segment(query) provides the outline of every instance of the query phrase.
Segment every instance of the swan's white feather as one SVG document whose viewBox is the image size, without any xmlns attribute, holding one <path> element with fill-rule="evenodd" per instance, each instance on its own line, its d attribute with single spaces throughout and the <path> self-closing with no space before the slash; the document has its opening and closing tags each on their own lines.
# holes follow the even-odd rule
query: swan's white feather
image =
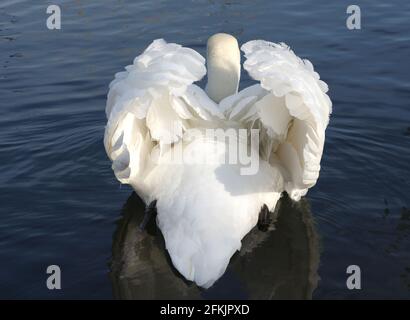
<svg viewBox="0 0 410 320">
<path fill-rule="evenodd" d="M 222 100 L 217 105 L 199 86 L 193 84 L 206 74 L 205 59 L 196 51 L 160 39 L 155 41 L 123 71 L 118 73 L 110 84 L 106 107 L 107 123 L 104 139 L 105 150 L 113 163 L 112 167 L 119 182 L 131 184 L 147 204 L 157 199 L 157 222 L 164 236 L 168 252 L 175 267 L 186 279 L 194 281 L 201 287 L 209 287 L 222 275 L 235 251 L 240 249 L 242 239 L 257 223 L 259 210 L 265 204 L 273 211 L 282 192 L 286 190 L 294 200 L 298 200 L 318 179 L 325 132 L 331 108 L 330 100 L 326 94 L 328 89 L 309 61 L 299 59 L 285 44 L 275 44 L 264 41 L 251 41 L 242 46 L 246 59 L 244 66 L 252 78 L 260 82 Z M 205 134 L 206 128 L 241 129 L 259 129 L 259 169 L 255 175 L 241 175 L 241 164 L 225 164 L 228 150 L 227 142 L 211 140 Z M 172 163 L 174 150 L 183 150 L 190 163 Z M 187 139 L 189 128 L 197 128 L 202 135 Z M 238 143 L 253 148 L 238 137 Z"/>
<path fill-rule="evenodd" d="M 159 39 L 154 41 L 142 54 L 135 59 L 133 65 L 127 66 L 126 71 L 115 74 L 115 78 L 110 84 L 110 88 L 107 99 L 106 112 L 108 120 L 105 133 L 104 142 L 106 151 L 113 163 L 113 170 L 119 180 L 124 184 L 134 180 L 138 181 L 137 185 L 144 187 L 142 176 L 146 173 L 143 169 L 147 163 L 153 144 L 168 144 L 178 141 L 181 137 L 179 131 L 187 125 L 185 119 L 192 116 L 182 106 L 175 103 L 175 99 L 184 95 L 192 83 L 201 79 L 206 74 L 205 62 L 204 58 L 193 50 Z M 199 115 L 202 111 L 202 105 L 198 104 L 194 106 Z M 134 155 L 137 150 L 144 153 L 141 155 Z M 125 140 L 126 136 L 131 138 Z"/>
<path fill-rule="evenodd" d="M 206 288 L 212 285 L 224 272 L 233 254 L 241 248 L 241 240 L 257 223 L 259 212 L 264 203 L 273 210 L 283 188 L 283 183 L 280 171 L 266 162 L 261 160 L 259 172 L 253 176 L 246 176 L 240 175 L 240 165 L 224 165 L 223 160 L 227 151 L 225 143 L 205 140 L 205 138 L 197 138 L 186 147 L 192 156 L 193 165 L 174 164 L 170 165 L 165 160 L 168 156 L 165 152 L 162 156 L 164 163 L 157 166 L 147 175 L 146 182 L 150 188 L 153 199 L 157 199 L 157 220 L 165 240 L 167 249 L 170 254 L 173 264 L 184 277 Z"/>
<path fill-rule="evenodd" d="M 286 190 L 294 200 L 299 200 L 301 196 L 305 195 L 308 189 L 314 185 L 319 175 L 321 159 L 324 145 L 325 133 L 331 111 L 331 102 L 326 93 L 328 89 L 326 83 L 319 79 L 319 75 L 314 69 L 311 61 L 299 59 L 284 43 L 278 44 L 260 40 L 246 42 L 241 48 L 245 55 L 244 67 L 252 78 L 259 81 L 262 88 L 271 93 L 254 104 L 241 120 L 254 125 L 256 121 L 260 121 L 264 127 L 268 129 L 268 134 L 274 140 L 273 144 L 277 146 L 277 155 L 286 171 L 283 175 L 290 178 L 286 182 Z M 237 107 L 226 107 L 231 115 L 235 114 Z M 242 98 L 247 97 L 242 92 Z"/>
</svg>

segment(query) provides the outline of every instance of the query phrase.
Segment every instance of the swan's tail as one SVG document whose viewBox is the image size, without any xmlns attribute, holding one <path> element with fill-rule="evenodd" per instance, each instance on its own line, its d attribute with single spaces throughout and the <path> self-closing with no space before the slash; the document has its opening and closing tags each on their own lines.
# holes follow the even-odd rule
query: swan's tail
<svg viewBox="0 0 410 320">
<path fill-rule="evenodd" d="M 186 279 L 193 281 L 198 285 L 208 289 L 225 271 L 232 255 L 241 248 L 241 240 L 257 223 L 259 212 L 264 203 L 272 210 L 280 196 L 282 180 L 279 170 L 273 168 L 266 162 L 262 162 L 258 172 L 254 175 L 248 176 L 240 175 L 240 165 L 211 163 L 193 164 L 178 164 L 157 166 L 147 177 L 146 183 L 154 189 L 153 193 L 157 201 L 157 222 L 165 238 L 166 246 L 175 267 Z M 196 155 L 218 154 L 209 150 L 215 146 L 211 143 L 197 140 L 189 146 Z"/>
</svg>

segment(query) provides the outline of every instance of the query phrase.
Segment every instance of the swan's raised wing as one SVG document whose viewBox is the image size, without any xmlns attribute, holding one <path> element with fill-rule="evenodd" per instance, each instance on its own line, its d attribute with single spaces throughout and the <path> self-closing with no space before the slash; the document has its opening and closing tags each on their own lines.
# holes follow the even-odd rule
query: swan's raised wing
<svg viewBox="0 0 410 320">
<path fill-rule="evenodd" d="M 130 183 L 138 189 L 138 181 L 145 173 L 151 152 L 153 148 L 161 148 L 165 145 L 174 143 L 180 140 L 185 130 L 195 121 L 211 121 L 216 118 L 222 119 L 224 117 L 217 107 L 198 86 L 192 84 L 200 79 L 206 74 L 205 59 L 198 53 L 191 49 L 159 39 L 154 41 L 140 56 L 136 57 L 132 65 L 127 66 L 124 71 L 116 74 L 114 80 L 110 83 L 106 109 L 108 121 L 105 132 L 104 143 L 106 151 L 113 164 L 113 169 L 117 179 L 124 183 Z"/>
<path fill-rule="evenodd" d="M 319 175 L 321 158 L 325 139 L 325 132 L 331 111 L 331 102 L 326 93 L 328 89 L 326 83 L 319 79 L 319 75 L 314 69 L 310 61 L 298 58 L 286 45 L 257 40 L 248 42 L 242 46 L 246 59 L 244 67 L 253 79 L 261 82 L 242 91 L 235 96 L 228 98 L 232 101 L 222 101 L 222 107 L 228 119 L 241 122 L 249 128 L 256 128 L 260 130 L 260 155 L 271 163 L 275 162 L 283 167 L 284 177 L 287 182 L 286 190 L 293 199 L 298 200 L 315 184 Z"/>
</svg>

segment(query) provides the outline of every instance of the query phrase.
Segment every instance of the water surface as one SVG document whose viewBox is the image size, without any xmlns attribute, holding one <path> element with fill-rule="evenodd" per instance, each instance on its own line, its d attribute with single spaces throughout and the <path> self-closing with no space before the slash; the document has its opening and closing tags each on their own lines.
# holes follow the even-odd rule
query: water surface
<svg viewBox="0 0 410 320">
<path fill-rule="evenodd" d="M 237 298 L 410 298 L 410 211 L 409 206 L 410 102 L 410 3 L 406 1 L 355 1 L 362 9 L 362 30 L 350 31 L 345 26 L 347 1 L 288 1 L 281 3 L 270 1 L 139 1 L 123 0 L 91 1 L 52 1 L 3 0 L 0 6 L 0 254 L 0 298 L 154 298 L 158 297 Z M 129 186 L 120 186 L 112 172 L 102 144 L 105 121 L 104 107 L 108 84 L 116 73 L 133 60 L 153 39 L 162 38 L 194 48 L 204 55 L 206 40 L 211 34 L 222 31 L 234 34 L 241 43 L 255 38 L 288 43 L 301 57 L 310 59 L 329 86 L 334 108 L 327 134 L 320 179 L 300 205 L 283 199 L 275 230 L 264 233 L 255 230 L 246 240 L 251 249 L 236 255 L 224 277 L 211 290 L 203 291 L 182 280 L 170 267 L 158 232 L 139 234 L 135 228 L 143 208 Z M 47 265 L 56 264 L 62 268 L 62 291 L 49 291 L 45 284 Z M 63 29 L 50 31 L 46 27 L 46 9 L 49 4 L 61 4 Z M 362 272 L 362 290 L 351 291 L 346 288 L 346 267 L 352 264 L 360 265 Z M 242 74 L 241 88 L 250 84 L 249 76 Z"/>
</svg>

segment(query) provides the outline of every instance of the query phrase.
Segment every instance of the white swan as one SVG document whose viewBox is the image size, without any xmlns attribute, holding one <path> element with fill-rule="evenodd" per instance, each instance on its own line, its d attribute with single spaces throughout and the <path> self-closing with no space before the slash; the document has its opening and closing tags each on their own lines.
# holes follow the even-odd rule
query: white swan
<svg viewBox="0 0 410 320">
<path fill-rule="evenodd" d="M 301 60 L 284 44 L 276 44 L 259 40 L 245 43 L 241 48 L 245 55 L 244 67 L 252 78 L 260 82 L 237 93 L 240 76 L 240 53 L 236 38 L 226 34 L 217 34 L 208 39 L 207 56 L 208 80 L 206 92 L 194 84 L 206 74 L 205 59 L 194 50 L 161 40 L 156 40 L 111 82 L 107 100 L 106 112 L 108 120 L 104 140 L 106 151 L 113 163 L 112 167 L 118 180 L 131 185 L 144 200 L 147 205 L 156 200 L 157 223 L 162 232 L 173 264 L 184 277 L 205 288 L 211 286 L 224 272 L 232 255 L 241 248 L 241 239 L 257 224 L 259 213 L 264 205 L 272 211 L 284 190 L 294 200 L 299 200 L 318 179 L 326 129 L 331 111 L 331 102 L 326 93 L 328 89 L 308 60 Z M 258 157 L 257 170 L 245 170 L 242 161 L 230 161 L 232 141 L 236 142 L 238 150 L 244 149 Z M 213 139 L 207 132 L 218 128 L 230 131 L 229 139 Z M 251 129 L 257 129 L 258 143 L 251 139 Z M 183 158 L 175 156 L 182 150 Z"/>
</svg>

